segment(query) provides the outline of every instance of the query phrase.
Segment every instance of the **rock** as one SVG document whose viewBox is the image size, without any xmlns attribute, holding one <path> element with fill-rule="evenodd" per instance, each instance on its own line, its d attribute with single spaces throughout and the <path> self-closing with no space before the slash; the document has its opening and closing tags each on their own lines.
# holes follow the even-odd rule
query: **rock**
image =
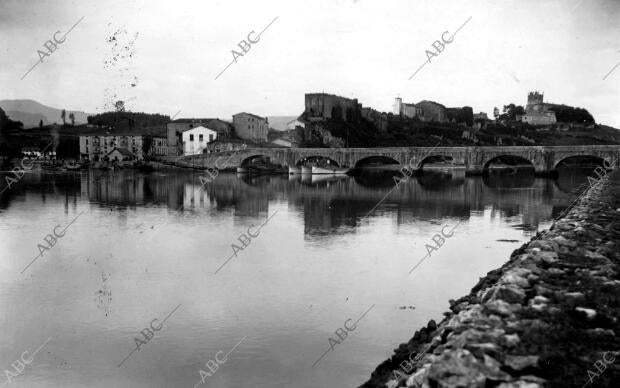
<svg viewBox="0 0 620 388">
<path fill-rule="evenodd" d="M 520 341 L 520 338 L 518 334 L 506 334 L 508 335 L 504 335 L 503 340 L 504 338 L 504 343 L 505 343 L 507 347 L 513 347 L 517 345 Z"/>
<path fill-rule="evenodd" d="M 607 257 L 597 252 L 590 251 L 586 250 L 585 255 L 587 258 L 594 259 L 600 259 L 609 260 Z"/>
<path fill-rule="evenodd" d="M 576 307 L 575 310 L 579 312 L 585 313 L 586 317 L 586 318 L 590 320 L 595 318 L 597 314 L 595 310 L 587 308 L 581 307 Z"/>
<path fill-rule="evenodd" d="M 526 382 L 536 383 L 537 384 L 544 385 L 546 381 L 545 379 L 532 375 L 524 375 L 520 377 L 520 380 L 522 380 Z"/>
<path fill-rule="evenodd" d="M 389 380 L 385 385 L 385 388 L 394 388 L 398 387 L 399 383 L 397 380 L 391 379 L 393 380 Z"/>
<path fill-rule="evenodd" d="M 405 385 L 407 387 L 417 387 L 424 386 L 423 384 L 425 383 L 427 376 L 428 372 L 428 368 L 422 368 L 412 375 L 406 380 Z"/>
<path fill-rule="evenodd" d="M 613 330 L 609 329 L 597 328 L 593 328 L 595 329 L 589 329 L 587 330 L 588 334 L 595 336 L 606 336 L 615 337 L 615 333 Z"/>
<path fill-rule="evenodd" d="M 550 289 L 541 285 L 536 285 L 534 288 L 537 294 L 542 295 L 552 296 L 555 293 Z"/>
<path fill-rule="evenodd" d="M 503 383 L 497 386 L 497 388 L 540 388 L 543 386 L 542 385 L 535 383 L 520 380 L 512 382 L 504 383 Z"/>
<path fill-rule="evenodd" d="M 529 288 L 530 286 L 530 281 L 526 278 L 518 274 L 511 271 L 508 271 L 500 280 L 500 282 L 506 284 L 513 284 L 521 288 Z M 530 275 L 529 274 L 529 273 L 525 275 L 526 276 Z"/>
<path fill-rule="evenodd" d="M 529 304 L 528 302 L 529 307 L 536 311 L 541 312 L 547 310 L 548 310 L 548 304 L 550 300 L 547 298 L 539 295 L 529 300 Z"/>
<path fill-rule="evenodd" d="M 551 239 L 561 246 L 572 248 L 577 246 L 577 244 L 575 241 L 566 239 L 566 238 L 562 236 L 558 236 Z"/>
<path fill-rule="evenodd" d="M 492 312 L 501 315 L 505 316 L 509 316 L 516 312 L 521 310 L 521 305 L 517 304 L 510 304 L 502 300 L 494 300 L 485 304 L 485 306 Z"/>
<path fill-rule="evenodd" d="M 490 356 L 496 357 L 501 354 L 501 350 L 497 344 L 489 342 L 485 343 L 465 343 L 464 348 L 468 350 L 478 358 L 482 358 L 487 355 L 492 355 Z"/>
<path fill-rule="evenodd" d="M 543 251 L 558 251 L 559 249 L 558 243 L 554 241 L 550 240 L 535 240 L 528 244 L 528 248 L 538 248 L 542 250 Z"/>
<path fill-rule="evenodd" d="M 568 298 L 574 301 L 584 301 L 585 299 L 585 295 L 581 292 L 568 292 L 566 293 L 558 293 L 558 296 L 562 297 L 563 296 Z"/>
<path fill-rule="evenodd" d="M 549 274 L 558 276 L 561 275 L 565 275 L 566 273 L 566 271 L 556 268 L 549 268 L 547 271 Z"/>
<path fill-rule="evenodd" d="M 443 353 L 437 363 L 432 364 L 429 369 L 428 376 L 428 380 L 433 380 L 438 382 L 438 387 L 461 387 L 484 388 L 486 384 L 486 377 L 483 372 L 486 368 L 467 350 L 463 349 L 455 349 L 454 351 Z"/>
<path fill-rule="evenodd" d="M 542 251 L 537 254 L 537 257 L 541 259 L 544 263 L 551 264 L 558 261 L 558 257 L 557 253 L 553 252 Z"/>
<path fill-rule="evenodd" d="M 532 356 L 534 355 L 529 356 L 507 355 L 504 360 L 504 364 L 516 371 L 520 371 L 526 368 L 530 367 L 534 367 L 538 365 L 539 356 Z"/>
<path fill-rule="evenodd" d="M 504 285 L 498 287 L 494 295 L 493 299 L 500 299 L 506 302 L 511 303 L 521 303 L 525 298 L 525 293 L 522 289 L 515 286 L 509 285 Z"/>
<path fill-rule="evenodd" d="M 480 305 L 471 305 L 468 309 L 461 311 L 456 317 L 461 323 L 465 323 L 472 320 L 481 314 L 483 307 Z"/>
<path fill-rule="evenodd" d="M 548 298 L 540 295 L 538 295 L 536 296 L 530 300 L 530 303 L 535 304 L 547 304 L 551 301 Z"/>
</svg>

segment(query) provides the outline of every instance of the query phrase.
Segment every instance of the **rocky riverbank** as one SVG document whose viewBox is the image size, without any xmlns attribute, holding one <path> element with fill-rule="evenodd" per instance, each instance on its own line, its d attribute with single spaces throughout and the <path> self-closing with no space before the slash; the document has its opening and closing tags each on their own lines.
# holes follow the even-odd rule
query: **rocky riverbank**
<svg viewBox="0 0 620 388">
<path fill-rule="evenodd" d="M 620 170 L 600 179 L 577 201 L 573 207 L 548 230 L 537 234 L 530 242 L 513 252 L 508 262 L 479 281 L 470 294 L 450 303 L 450 310 L 439 324 L 431 320 L 426 327 L 418 330 L 410 341 L 400 345 L 393 356 L 378 367 L 362 388 L 423 387 L 498 387 L 502 388 L 569 387 L 620 387 L 620 248 Z"/>
</svg>

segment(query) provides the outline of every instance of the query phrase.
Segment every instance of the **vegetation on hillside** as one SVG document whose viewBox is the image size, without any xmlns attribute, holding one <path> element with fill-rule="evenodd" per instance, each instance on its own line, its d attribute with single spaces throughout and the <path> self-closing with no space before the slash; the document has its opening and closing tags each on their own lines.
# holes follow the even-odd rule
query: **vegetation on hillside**
<svg viewBox="0 0 620 388">
<path fill-rule="evenodd" d="M 134 112 L 116 111 L 114 112 L 106 112 L 90 116 L 87 119 L 89 124 L 91 124 L 103 127 L 111 127 L 115 129 L 141 129 L 155 127 L 165 127 L 168 122 L 170 122 L 170 117 L 167 115 L 143 113 L 144 112 Z"/>
</svg>

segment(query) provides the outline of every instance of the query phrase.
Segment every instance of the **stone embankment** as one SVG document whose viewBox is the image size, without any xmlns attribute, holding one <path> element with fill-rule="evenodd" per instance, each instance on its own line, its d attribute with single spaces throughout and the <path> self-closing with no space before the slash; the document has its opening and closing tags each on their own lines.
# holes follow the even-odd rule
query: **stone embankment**
<svg viewBox="0 0 620 388">
<path fill-rule="evenodd" d="M 431 320 L 426 327 L 419 330 L 408 343 L 401 344 L 392 357 L 377 368 L 362 388 L 421 387 L 497 387 L 501 388 L 572 387 L 620 387 L 620 212 L 620 171 L 616 171 L 602 178 L 589 189 L 562 218 L 556 221 L 549 230 L 538 233 L 530 242 L 513 252 L 508 262 L 479 281 L 470 294 L 450 303 L 450 310 L 439 324 Z"/>
</svg>

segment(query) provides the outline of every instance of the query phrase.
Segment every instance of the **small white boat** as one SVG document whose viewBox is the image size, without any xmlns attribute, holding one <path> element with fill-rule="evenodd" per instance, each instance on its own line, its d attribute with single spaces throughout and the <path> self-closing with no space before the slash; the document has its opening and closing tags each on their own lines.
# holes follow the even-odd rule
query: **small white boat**
<svg viewBox="0 0 620 388">
<path fill-rule="evenodd" d="M 237 167 L 236 172 L 239 173 L 243 174 L 248 173 L 248 169 L 246 168 L 241 167 Z"/>
<path fill-rule="evenodd" d="M 302 166 L 301 169 L 301 173 L 304 174 L 312 174 L 312 167 L 310 166 Z"/>
<path fill-rule="evenodd" d="M 327 167 L 322 167 L 312 166 L 312 174 L 323 174 L 340 175 L 345 174 L 348 170 L 347 168 Z"/>
<path fill-rule="evenodd" d="M 289 166 L 288 169 L 289 174 L 299 174 L 303 171 L 302 170 L 300 167 L 294 166 Z"/>
</svg>

